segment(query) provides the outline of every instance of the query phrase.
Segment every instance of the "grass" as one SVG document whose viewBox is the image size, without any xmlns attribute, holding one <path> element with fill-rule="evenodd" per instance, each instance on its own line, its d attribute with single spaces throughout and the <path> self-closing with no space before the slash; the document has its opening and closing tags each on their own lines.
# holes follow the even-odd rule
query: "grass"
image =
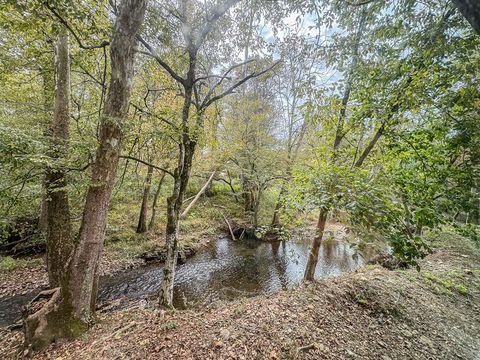
<svg viewBox="0 0 480 360">
<path fill-rule="evenodd" d="M 13 271 L 18 269 L 31 268 L 43 265 L 42 264 L 42 259 L 38 258 L 29 258 L 15 259 L 9 256 L 0 257 L 0 271 L 7 272 Z"/>
</svg>

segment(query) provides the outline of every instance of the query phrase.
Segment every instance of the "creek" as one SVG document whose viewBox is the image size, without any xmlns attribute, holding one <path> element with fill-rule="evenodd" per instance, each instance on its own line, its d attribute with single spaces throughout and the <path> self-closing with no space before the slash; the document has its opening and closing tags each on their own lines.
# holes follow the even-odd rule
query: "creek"
<svg viewBox="0 0 480 360">
<path fill-rule="evenodd" d="M 252 240 L 233 241 L 224 238 L 211 242 L 183 264 L 177 266 L 175 277 L 174 306 L 181 309 L 197 306 L 205 306 L 217 300 L 228 300 L 240 297 L 271 294 L 281 289 L 287 289 L 301 282 L 307 259 L 311 242 L 293 241 L 281 241 L 267 242 Z M 155 296 L 161 283 L 163 266 L 152 264 L 101 278 L 98 296 L 98 304 L 107 303 L 120 299 L 118 307 L 125 307 L 129 303 Z M 336 276 L 354 269 L 365 263 L 364 259 L 356 254 L 349 244 L 338 240 L 322 241 L 316 273 L 316 277 L 329 276 Z M 21 316 L 21 308 L 41 289 L 33 293 L 0 299 L 0 326 L 11 324 Z"/>
</svg>

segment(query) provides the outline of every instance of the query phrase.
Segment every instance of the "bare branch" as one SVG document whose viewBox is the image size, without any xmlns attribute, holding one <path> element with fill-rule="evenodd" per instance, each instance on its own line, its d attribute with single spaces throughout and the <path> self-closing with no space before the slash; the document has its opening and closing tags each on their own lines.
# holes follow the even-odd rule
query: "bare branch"
<svg viewBox="0 0 480 360">
<path fill-rule="evenodd" d="M 156 118 L 160 120 L 173 127 L 178 129 L 178 126 L 177 126 L 173 123 L 164 117 L 156 114 L 151 113 L 142 109 L 141 107 L 131 102 L 130 105 L 136 109 L 138 111 L 146 115 L 155 117 Z"/>
<path fill-rule="evenodd" d="M 237 68 L 248 64 L 254 61 L 254 59 L 250 59 L 245 61 L 244 62 L 232 65 L 220 78 L 217 82 L 209 91 L 205 97 L 204 101 L 208 101 L 208 100 L 212 95 L 217 87 L 221 85 L 221 84 L 225 79 L 229 79 L 228 76 L 230 72 Z M 198 81 L 198 80 L 199 79 L 195 80 Z"/>
<path fill-rule="evenodd" d="M 184 79 L 179 75 L 164 61 L 155 53 L 151 45 L 146 42 L 140 35 L 137 35 L 137 38 L 148 51 L 149 52 L 141 51 L 138 52 L 148 56 L 149 56 L 156 60 L 174 79 L 182 85 L 185 86 L 185 79 Z"/>
<path fill-rule="evenodd" d="M 168 174 L 173 177 L 174 177 L 174 174 L 170 171 L 161 167 L 155 165 L 148 162 L 132 156 L 126 155 L 121 155 L 120 158 L 122 158 L 136 161 L 145 165 L 150 166 L 156 169 L 164 172 Z"/>
<path fill-rule="evenodd" d="M 224 14 L 228 11 L 228 9 L 240 1 L 241 0 L 227 0 L 224 2 L 219 4 L 214 8 L 212 13 L 205 23 L 194 45 L 197 50 L 201 46 L 205 39 L 212 29 L 215 22 Z"/>
<path fill-rule="evenodd" d="M 378 0 L 368 0 L 360 1 L 355 3 L 347 0 L 345 0 L 346 3 L 351 6 L 361 6 L 369 4 L 374 2 Z"/>
<path fill-rule="evenodd" d="M 279 60 L 271 66 L 270 67 L 259 72 L 254 72 L 245 77 L 244 78 L 228 88 L 226 91 L 214 97 L 209 100 L 206 97 L 202 104 L 202 108 L 205 109 L 213 103 L 226 96 L 234 92 L 234 90 L 249 80 L 260 76 L 266 73 L 271 70 L 282 61 L 280 60 Z"/>
</svg>

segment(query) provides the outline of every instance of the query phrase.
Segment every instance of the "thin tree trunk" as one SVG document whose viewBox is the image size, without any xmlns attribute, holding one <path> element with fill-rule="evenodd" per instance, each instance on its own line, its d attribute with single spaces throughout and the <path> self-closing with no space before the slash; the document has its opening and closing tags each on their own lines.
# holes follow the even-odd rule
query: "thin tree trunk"
<svg viewBox="0 0 480 360">
<path fill-rule="evenodd" d="M 147 217 L 148 199 L 150 192 L 151 182 L 153 171 L 153 166 L 149 166 L 148 169 L 143 193 L 141 209 L 140 208 L 139 220 L 136 232 L 139 233 L 143 233 L 147 231 Z"/>
<path fill-rule="evenodd" d="M 337 161 L 336 157 L 338 149 L 345 135 L 344 126 L 346 115 L 346 109 L 349 101 L 352 88 L 353 79 L 352 78 L 357 67 L 359 55 L 360 42 L 365 28 L 366 16 L 366 10 L 365 7 L 362 11 L 354 44 L 352 61 L 347 78 L 347 81 L 344 93 L 342 99 L 342 105 L 340 109 L 333 146 L 333 152 L 332 163 Z M 320 212 L 317 227 L 317 233 L 310 252 L 304 276 L 304 280 L 311 281 L 314 279 L 315 271 L 318 260 L 318 255 L 321 244 L 329 209 L 322 209 Z M 365 158 L 366 158 L 378 139 L 382 135 L 380 134 L 371 147 L 365 154 Z M 384 124 L 383 122 L 381 132 L 383 132 Z"/>
<path fill-rule="evenodd" d="M 214 176 L 216 172 L 215 170 L 208 179 L 207 181 L 187 207 L 183 212 L 182 211 L 181 218 L 187 217 L 186 216 L 191 209 L 201 196 L 206 190 L 211 182 L 212 182 Z"/>
<path fill-rule="evenodd" d="M 162 172 L 162 174 L 159 181 L 157 189 L 154 195 L 152 206 L 152 209 L 150 221 L 148 227 L 149 229 L 153 229 L 155 223 L 156 213 L 156 208 L 158 199 L 164 180 L 165 176 L 165 172 Z"/>
<path fill-rule="evenodd" d="M 51 156 L 58 163 L 47 169 L 46 182 L 47 197 L 48 201 L 44 203 L 47 213 L 47 265 L 50 287 L 54 288 L 60 285 L 62 278 L 67 271 L 68 260 L 73 252 L 72 230 L 71 226 L 68 193 L 66 187 L 67 183 L 64 162 L 67 156 L 69 141 L 69 113 L 70 79 L 69 40 L 67 29 L 61 28 L 56 45 L 54 111 L 52 131 L 53 146 L 51 152 Z"/>
<path fill-rule="evenodd" d="M 122 124 L 127 114 L 131 91 L 136 40 L 136 36 L 144 17 L 146 0 L 123 0 L 119 7 L 119 12 L 115 22 L 110 48 L 111 70 L 109 90 L 100 125 L 100 138 L 92 173 L 91 183 L 88 190 L 79 235 L 74 253 L 65 263 L 68 268 L 59 289 L 55 289 L 55 293 L 43 308 L 24 319 L 25 345 L 40 348 L 59 338 L 76 337 L 82 334 L 92 322 L 97 294 L 98 275 L 97 271 L 103 248 L 107 212 L 121 148 Z"/>
<path fill-rule="evenodd" d="M 386 123 L 387 122 L 383 122 L 379 128 L 377 130 L 374 136 L 370 141 L 364 150 L 355 164 L 355 167 L 361 167 L 368 156 L 382 135 L 385 129 Z"/>
<path fill-rule="evenodd" d="M 317 225 L 317 230 L 313 245 L 311 250 L 309 256 L 304 275 L 304 280 L 309 281 L 313 281 L 314 279 L 316 266 L 318 261 L 318 256 L 320 247 L 322 240 L 328 213 L 328 210 L 323 210 L 323 208 L 320 212 Z"/>
<path fill-rule="evenodd" d="M 47 233 L 48 229 L 48 205 L 46 191 L 46 178 L 43 184 L 42 183 L 43 192 L 40 206 L 40 210 L 38 224 L 38 229 L 40 233 L 45 234 Z"/>
<path fill-rule="evenodd" d="M 225 216 L 225 215 L 222 214 L 223 217 L 226 224 L 227 224 L 229 231 L 232 240 L 236 241 L 236 237 L 235 236 L 232 228 L 228 220 Z"/>
<path fill-rule="evenodd" d="M 353 51 L 353 56 L 349 71 L 340 109 L 337 125 L 336 133 L 334 141 L 333 150 L 334 158 L 345 134 L 344 129 L 344 125 L 346 114 L 346 110 L 349 100 L 352 88 L 353 76 L 357 67 L 358 59 L 358 55 L 360 46 L 360 42 L 362 37 L 365 26 L 366 14 L 366 8 L 363 8 L 359 23 L 359 25 L 356 36 Z"/>
<path fill-rule="evenodd" d="M 274 212 L 271 225 L 276 228 L 280 227 L 280 212 L 282 209 L 284 205 L 284 201 L 283 200 L 286 194 L 286 184 L 287 180 L 285 178 L 282 182 L 282 184 L 280 192 L 274 209 Z"/>
<path fill-rule="evenodd" d="M 172 307 L 173 303 L 173 291 L 175 270 L 178 254 L 177 243 L 178 245 L 178 231 L 181 207 L 186 189 L 189 179 L 193 156 L 196 144 L 191 142 L 191 140 L 184 141 L 188 146 L 183 146 L 183 140 L 180 146 L 184 148 L 184 156 L 179 158 L 179 166 L 175 171 L 174 184 L 174 188 L 171 195 L 167 200 L 167 216 L 166 237 L 167 257 L 164 265 L 163 278 L 161 286 L 159 300 L 161 306 Z"/>
<path fill-rule="evenodd" d="M 182 113 L 182 137 L 179 146 L 179 153 L 177 167 L 174 173 L 174 184 L 171 196 L 167 200 L 167 213 L 166 240 L 167 254 L 163 272 L 163 278 L 159 295 L 159 302 L 161 306 L 172 307 L 173 303 L 173 291 L 175 270 L 178 254 L 177 246 L 178 238 L 178 231 L 181 207 L 183 202 L 184 196 L 189 179 L 191 167 L 196 145 L 196 141 L 191 136 L 188 124 L 192 99 L 196 65 L 196 55 L 195 51 L 189 51 L 189 70 L 187 74 L 187 78 L 184 84 L 185 91 L 185 95 Z"/>
</svg>

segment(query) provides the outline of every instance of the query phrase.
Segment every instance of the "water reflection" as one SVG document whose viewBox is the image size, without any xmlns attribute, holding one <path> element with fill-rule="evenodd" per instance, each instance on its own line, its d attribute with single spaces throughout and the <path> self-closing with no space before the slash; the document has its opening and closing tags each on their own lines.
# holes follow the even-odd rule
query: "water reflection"
<svg viewBox="0 0 480 360">
<path fill-rule="evenodd" d="M 177 267 L 174 292 L 174 306 L 181 308 L 196 305 L 203 305 L 215 300 L 262 294 L 270 294 L 279 290 L 288 288 L 302 280 L 310 244 L 293 242 L 262 242 L 245 240 L 234 242 L 227 239 L 221 239 L 210 244 L 207 248 L 190 259 L 184 264 Z M 110 300 L 124 296 L 131 298 L 140 298 L 155 293 L 158 289 L 162 276 L 162 268 L 158 267 L 137 269 L 111 278 L 104 278 L 101 282 L 101 291 L 99 295 L 101 301 Z M 351 270 L 363 264 L 363 259 L 354 256 L 354 252 L 348 244 L 332 240 L 322 242 L 319 254 L 319 260 L 316 271 L 316 276 L 334 276 Z"/>
</svg>

